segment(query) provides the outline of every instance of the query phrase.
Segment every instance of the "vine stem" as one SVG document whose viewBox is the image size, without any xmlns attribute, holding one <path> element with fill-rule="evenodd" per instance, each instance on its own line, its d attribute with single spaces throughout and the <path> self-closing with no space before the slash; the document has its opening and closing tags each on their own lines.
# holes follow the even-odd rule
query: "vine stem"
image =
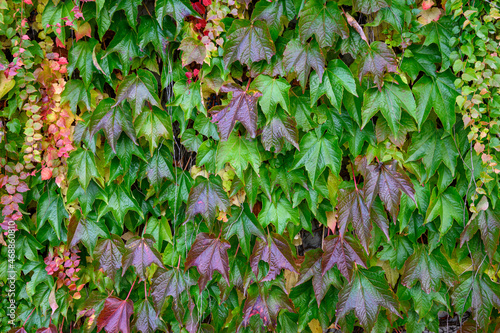
<svg viewBox="0 0 500 333">
<path fill-rule="evenodd" d="M 358 189 L 355 175 L 354 166 L 351 162 L 352 173 L 355 187 L 356 191 L 358 191 Z"/>
<path fill-rule="evenodd" d="M 248 91 L 250 84 L 252 80 L 253 79 L 249 78 L 246 89 Z"/>
<path fill-rule="evenodd" d="M 179 255 L 178 263 L 177 268 L 178 270 L 180 267 L 181 259 L 181 255 Z"/>
<path fill-rule="evenodd" d="M 35 307 L 30 313 L 27 318 L 23 324 L 23 328 L 24 327 L 28 320 L 31 316 L 35 309 Z"/>
<path fill-rule="evenodd" d="M 129 297 L 134 286 L 137 279 L 138 278 L 136 278 L 133 283 L 125 300 L 126 301 L 127 301 Z"/>
</svg>

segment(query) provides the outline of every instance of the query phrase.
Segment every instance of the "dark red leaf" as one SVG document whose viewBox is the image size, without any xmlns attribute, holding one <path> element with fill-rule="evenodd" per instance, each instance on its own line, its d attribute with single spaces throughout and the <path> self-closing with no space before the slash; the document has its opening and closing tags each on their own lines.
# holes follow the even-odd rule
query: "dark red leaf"
<svg viewBox="0 0 500 333">
<path fill-rule="evenodd" d="M 96 247 L 94 255 L 99 262 L 100 266 L 103 270 L 110 278 L 114 279 L 117 270 L 122 267 L 122 257 L 125 251 L 125 248 L 122 240 L 119 236 L 115 235 L 111 235 L 111 239 L 101 239 L 98 243 Z"/>
<path fill-rule="evenodd" d="M 160 312 L 165 300 L 168 296 L 172 296 L 175 304 L 180 297 L 181 293 L 186 290 L 191 286 L 194 285 L 194 281 L 186 274 L 181 270 L 174 268 L 170 270 L 159 268 L 155 273 L 152 279 L 151 294 L 156 309 L 158 313 Z"/>
<path fill-rule="evenodd" d="M 202 177 L 197 177 L 197 185 L 192 188 L 188 196 L 186 215 L 186 220 L 192 219 L 196 214 L 200 213 L 206 221 L 210 223 L 215 219 L 216 213 L 216 208 L 222 211 L 226 211 L 230 205 L 227 195 L 222 186 L 220 178 L 211 175 L 209 179 Z"/>
<path fill-rule="evenodd" d="M 365 75 L 372 76 L 380 91 L 383 84 L 385 73 L 390 72 L 397 72 L 397 63 L 395 54 L 384 42 L 376 41 L 371 43 L 370 47 L 366 50 L 369 51 L 362 54 L 359 73 L 359 78 L 360 82 Z"/>
<path fill-rule="evenodd" d="M 338 213 L 338 217 L 339 231 L 341 236 L 345 235 L 349 223 L 352 222 L 355 231 L 367 253 L 369 252 L 369 243 L 371 239 L 371 233 L 372 225 L 370 215 L 370 211 L 365 201 L 365 199 L 361 191 L 357 189 L 350 191 L 343 189 L 339 190 Z"/>
<path fill-rule="evenodd" d="M 8 331 L 8 333 L 27 333 L 27 331 L 23 328 L 25 327 L 17 327 L 19 328 L 14 328 Z"/>
<path fill-rule="evenodd" d="M 106 299 L 103 310 L 100 313 L 97 319 L 97 327 L 99 332 L 104 328 L 107 333 L 116 333 L 120 332 L 125 333 L 130 333 L 130 318 L 134 310 L 133 303 L 130 299 L 128 300 L 122 300 L 113 296 L 111 296 Z"/>
<path fill-rule="evenodd" d="M 350 281 L 354 268 L 354 264 L 356 264 L 366 268 L 363 258 L 362 250 L 354 241 L 347 237 L 343 238 L 335 235 L 334 236 L 330 236 L 325 239 L 323 244 L 324 252 L 322 256 L 321 269 L 322 275 L 324 275 L 336 264 L 341 273 L 345 276 L 348 281 Z"/>
<path fill-rule="evenodd" d="M 40 328 L 36 330 L 36 333 L 58 333 L 58 331 L 55 325 L 51 324 L 50 323 L 49 327 L 45 328 Z"/>
<path fill-rule="evenodd" d="M 164 267 L 162 262 L 160 253 L 158 251 L 154 246 L 155 241 L 153 237 L 145 234 L 143 238 L 138 237 L 134 237 L 128 240 L 125 249 L 125 253 L 122 260 L 123 265 L 122 276 L 124 275 L 128 267 L 132 264 L 136 269 L 136 273 L 142 281 L 146 279 L 146 268 L 150 266 L 154 263 L 160 267 Z"/>
</svg>

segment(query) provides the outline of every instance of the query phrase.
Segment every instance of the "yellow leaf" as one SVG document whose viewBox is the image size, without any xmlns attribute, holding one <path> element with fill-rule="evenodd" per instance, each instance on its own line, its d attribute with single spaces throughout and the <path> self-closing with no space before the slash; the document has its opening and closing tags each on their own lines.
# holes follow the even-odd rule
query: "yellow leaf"
<svg viewBox="0 0 500 333">
<path fill-rule="evenodd" d="M 437 21 L 441 15 L 441 11 L 438 7 L 434 7 L 427 10 L 422 10 L 419 15 L 418 20 L 422 25 L 425 25 L 430 23 L 433 21 Z"/>
<path fill-rule="evenodd" d="M 3 71 L 1 72 L 0 73 L 0 99 L 2 99 L 15 85 L 15 81 L 12 77 L 6 78 Z"/>
<path fill-rule="evenodd" d="M 312 332 L 313 333 L 322 333 L 323 331 L 319 321 L 317 319 L 313 319 L 308 324 L 309 327 Z"/>
</svg>

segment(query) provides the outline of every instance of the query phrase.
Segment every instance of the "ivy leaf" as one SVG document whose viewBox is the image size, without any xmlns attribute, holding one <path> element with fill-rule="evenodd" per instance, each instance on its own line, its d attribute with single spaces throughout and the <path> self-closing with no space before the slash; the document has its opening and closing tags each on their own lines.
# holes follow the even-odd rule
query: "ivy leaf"
<svg viewBox="0 0 500 333">
<path fill-rule="evenodd" d="M 426 37 L 422 46 L 428 46 L 432 44 L 436 44 L 438 46 L 441 53 L 442 61 L 441 71 L 444 71 L 450 67 L 450 55 L 454 50 L 450 44 L 450 40 L 452 40 L 455 35 L 452 31 L 455 26 L 453 22 L 447 17 L 443 17 L 437 21 L 433 21 L 423 27 L 421 31 L 422 35 Z"/>
<path fill-rule="evenodd" d="M 371 331 L 377 320 L 380 307 L 384 307 L 397 316 L 401 317 L 398 310 L 398 303 L 396 297 L 390 288 L 384 276 L 384 271 L 379 267 L 369 269 L 361 269 L 355 270 L 351 281 L 340 291 L 336 314 L 338 319 L 344 319 L 347 314 L 354 310 L 355 315 L 362 327 L 367 331 Z"/>
<path fill-rule="evenodd" d="M 418 280 L 420 282 L 422 290 L 428 294 L 432 291 L 438 292 L 441 285 L 441 281 L 445 282 L 450 288 L 456 283 L 456 276 L 453 270 L 444 256 L 439 250 L 435 250 L 430 253 L 428 247 L 421 244 L 415 246 L 415 251 L 406 261 L 401 283 L 408 288 L 412 288 Z"/>
<path fill-rule="evenodd" d="M 61 239 L 61 226 L 63 219 L 69 216 L 65 208 L 64 203 L 60 195 L 53 191 L 50 190 L 43 193 L 38 201 L 36 218 L 37 232 L 39 232 L 47 219 L 55 232 L 58 239 Z"/>
<path fill-rule="evenodd" d="M 286 269 L 294 273 L 298 273 L 294 258 L 289 244 L 282 236 L 274 233 L 267 237 L 267 242 L 257 239 L 250 259 L 250 267 L 257 278 L 259 275 L 259 263 L 261 260 L 267 262 L 269 265 L 269 270 L 266 276 L 260 280 L 260 282 L 271 281 L 275 279 L 277 275 L 281 273 L 281 269 Z"/>
<path fill-rule="evenodd" d="M 51 324 L 47 327 L 40 328 L 36 330 L 36 333 L 57 333 L 57 331 L 58 331 L 56 326 L 52 324 Z M 25 332 L 23 328 L 22 330 Z"/>
<path fill-rule="evenodd" d="M 493 306 L 500 309 L 500 285 L 494 282 L 485 274 L 474 272 L 465 272 L 460 278 L 460 284 L 456 287 L 451 296 L 456 311 L 461 315 L 470 308 L 472 308 L 472 313 L 476 322 L 479 327 L 484 328 L 490 323 L 490 317 Z"/>
<path fill-rule="evenodd" d="M 295 152 L 293 164 L 292 168 L 295 169 L 305 166 L 310 180 L 313 185 L 328 165 L 333 174 L 339 175 L 341 164 L 342 152 L 339 146 L 337 138 L 329 134 L 318 137 L 315 132 L 308 132 L 302 139 L 300 143 L 300 150 Z"/>
<path fill-rule="evenodd" d="M 108 332 L 117 332 L 130 333 L 130 318 L 134 312 L 134 308 L 132 300 L 122 300 L 117 297 L 113 296 L 109 296 L 105 301 L 103 310 L 100 313 L 97 319 L 97 331 L 100 332 L 104 328 Z"/>
<path fill-rule="evenodd" d="M 415 100 L 411 91 L 408 85 L 398 78 L 394 83 L 386 81 L 383 87 L 375 88 L 371 88 L 365 91 L 364 96 L 364 103 L 362 107 L 362 127 L 364 127 L 379 110 L 386 120 L 394 135 L 398 135 L 401 118 L 401 109 L 404 109 L 418 121 L 416 110 Z"/>
<path fill-rule="evenodd" d="M 195 108 L 204 114 L 206 114 L 206 110 L 203 104 L 203 100 L 201 94 L 201 81 L 199 80 L 195 82 L 188 83 L 186 79 L 181 79 L 183 80 L 176 81 L 173 87 L 173 91 L 176 98 L 171 105 L 180 106 L 184 113 L 184 118 L 187 122 L 191 117 L 192 112 L 193 108 Z"/>
<path fill-rule="evenodd" d="M 232 236 L 236 235 L 239 241 L 240 246 L 244 255 L 248 257 L 251 251 L 250 245 L 251 239 L 251 234 L 263 240 L 266 238 L 265 234 L 254 213 L 250 209 L 249 205 L 244 202 L 241 209 L 233 207 L 231 216 L 226 224 L 224 224 L 224 230 L 225 238 L 229 240 Z"/>
<path fill-rule="evenodd" d="M 241 179 L 243 179 L 243 172 L 248 166 L 249 163 L 258 175 L 261 162 L 261 159 L 257 144 L 257 140 L 248 140 L 235 133 L 231 133 L 227 141 L 220 141 L 217 148 L 216 167 L 217 171 L 223 169 L 226 163 L 229 163 L 235 170 L 236 175 Z"/>
<path fill-rule="evenodd" d="M 93 112 L 89 124 L 89 131 L 91 136 L 94 136 L 99 130 L 103 129 L 107 142 L 116 154 L 116 143 L 121 133 L 123 132 L 137 145 L 135 130 L 132 123 L 132 114 L 130 109 L 127 104 L 116 106 L 114 100 L 110 98 L 108 98 L 101 101 Z"/>
<path fill-rule="evenodd" d="M 270 224 L 273 224 L 279 234 L 283 234 L 289 222 L 290 222 L 296 225 L 300 225 L 300 217 L 298 211 L 298 209 L 294 209 L 289 201 L 282 196 L 278 200 L 277 195 L 277 191 L 273 195 L 273 200 L 263 199 L 263 209 L 259 214 L 258 219 L 261 225 L 265 227 Z"/>
<path fill-rule="evenodd" d="M 92 56 L 94 47 L 97 45 L 98 41 L 92 38 L 87 41 L 81 40 L 74 44 L 71 49 L 69 53 L 67 69 L 68 71 L 68 75 L 71 76 L 76 68 L 79 70 L 79 75 L 82 79 L 84 83 L 86 88 L 88 88 L 92 80 L 92 76 L 96 69 L 93 63 Z"/>
<path fill-rule="evenodd" d="M 412 142 L 408 150 L 408 155 L 407 162 L 412 162 L 421 159 L 425 167 L 427 174 L 427 179 L 434 175 L 441 163 L 447 166 L 454 176 L 458 155 L 459 155 L 453 138 L 449 135 L 445 134 L 443 130 L 437 130 L 431 121 L 428 121 L 424 123 L 420 132 L 416 133 L 412 136 Z"/>
<path fill-rule="evenodd" d="M 172 165 L 173 163 L 172 158 L 167 148 L 163 147 L 155 151 L 148 163 L 145 170 L 148 179 L 158 193 L 164 179 L 174 180 L 173 169 Z"/>
<path fill-rule="evenodd" d="M 383 8 L 388 7 L 389 7 L 389 3 L 385 0 L 353 0 L 353 6 L 354 11 L 363 13 L 368 15 L 376 12 Z"/>
<path fill-rule="evenodd" d="M 283 78 L 276 79 L 266 75 L 259 75 L 252 83 L 250 87 L 259 91 L 262 93 L 259 103 L 267 119 L 269 119 L 274 113 L 278 104 L 289 113 L 289 105 L 290 103 L 288 93 L 291 85 Z"/>
<path fill-rule="evenodd" d="M 189 65 L 193 62 L 203 65 L 204 60 L 206 56 L 206 49 L 204 44 L 199 40 L 195 38 L 191 37 L 185 37 L 182 41 L 178 49 L 183 51 L 181 58 L 183 66 Z"/>
<path fill-rule="evenodd" d="M 123 268 L 122 271 L 122 277 L 128 268 L 132 265 L 136 268 L 136 273 L 139 277 L 141 281 L 147 279 L 146 272 L 146 268 L 150 266 L 154 263 L 160 267 L 163 267 L 161 256 L 157 249 L 154 246 L 155 241 L 153 237 L 149 235 L 145 235 L 142 237 L 133 237 L 128 240 L 125 249 L 125 253 L 122 259 Z"/>
<path fill-rule="evenodd" d="M 66 42 L 66 36 L 65 34 L 64 21 L 61 19 L 65 17 L 70 21 L 74 21 L 74 14 L 72 10 L 75 4 L 66 2 L 60 2 L 56 4 L 52 1 L 49 1 L 43 10 L 41 18 L 41 26 L 45 29 L 47 29 L 47 26 L 56 27 L 58 24 L 62 26 L 60 30 L 54 29 L 53 30 L 60 42 Z"/>
<path fill-rule="evenodd" d="M 325 65 L 325 57 L 317 42 L 313 40 L 309 43 L 304 45 L 297 38 L 288 43 L 283 54 L 283 63 L 286 73 L 295 73 L 304 91 L 312 68 L 314 69 L 318 75 L 320 83 L 322 79 Z M 265 1 L 259 1 L 262 2 L 269 2 Z"/>
<path fill-rule="evenodd" d="M 348 224 L 352 222 L 354 229 L 366 252 L 369 253 L 369 245 L 371 238 L 371 230 L 372 228 L 370 211 L 365 201 L 362 191 L 355 189 L 351 191 L 347 191 L 346 189 L 341 189 L 339 193 L 338 210 L 338 216 L 339 232 L 342 237 L 345 235 Z"/>
<path fill-rule="evenodd" d="M 187 16 L 191 16 L 199 18 L 199 14 L 194 10 L 191 3 L 187 0 L 159 0 L 155 2 L 155 7 L 156 17 L 158 22 L 161 28 L 163 28 L 163 18 L 167 15 L 171 16 L 175 21 L 177 25 L 176 32 L 176 36 L 180 32 L 183 25 L 183 21 Z"/>
<path fill-rule="evenodd" d="M 242 64 L 250 66 L 252 62 L 257 62 L 265 59 L 270 64 L 272 56 L 276 53 L 275 46 L 273 42 L 267 26 L 264 22 L 258 20 L 252 21 L 240 19 L 238 20 L 234 20 L 227 34 L 228 38 L 224 46 L 224 65 L 227 70 L 229 65 L 238 60 Z"/>
<path fill-rule="evenodd" d="M 354 240 L 349 237 L 340 237 L 335 235 L 324 238 L 324 245 L 323 243 L 324 253 L 322 254 L 321 271 L 322 276 L 326 275 L 336 264 L 337 266 L 343 276 L 350 282 L 354 269 L 354 263 L 362 267 L 366 268 L 363 258 L 362 250 Z"/>
<path fill-rule="evenodd" d="M 423 123 L 427 118 L 431 109 L 433 109 L 441 121 L 446 131 L 451 133 L 451 129 L 455 123 L 455 103 L 456 97 L 460 95 L 454 84 L 456 78 L 449 70 L 445 72 L 437 74 L 435 80 L 426 76 L 421 77 L 415 84 L 412 89 L 418 106 L 416 110 L 416 120 L 419 125 Z"/>
<path fill-rule="evenodd" d="M 230 84 L 221 87 L 221 92 L 234 92 L 231 100 L 227 106 L 218 106 L 214 107 L 209 111 L 212 115 L 212 122 L 216 122 L 218 127 L 219 135 L 222 141 L 226 141 L 233 130 L 236 120 L 240 121 L 249 133 L 251 138 L 256 138 L 257 120 L 257 108 L 256 106 L 258 98 L 262 96 L 261 92 L 250 90 L 243 90 L 241 87 L 234 84 Z"/>
<path fill-rule="evenodd" d="M 99 219 L 107 213 L 111 211 L 113 215 L 117 222 L 123 223 L 124 218 L 128 211 L 134 211 L 143 217 L 143 214 L 141 209 L 135 198 L 126 190 L 122 184 L 118 185 L 112 184 L 114 185 L 108 185 L 107 189 L 108 193 L 108 202 L 103 204 L 104 208 L 101 210 L 100 208 L 98 219 Z"/>
<path fill-rule="evenodd" d="M 191 248 L 186 259 L 186 270 L 195 265 L 200 275 L 198 282 L 200 293 L 204 290 L 206 285 L 212 278 L 215 271 L 218 271 L 224 278 L 229 285 L 229 261 L 227 251 L 231 246 L 228 242 L 207 233 L 201 233 L 197 235 L 196 239 Z"/>
<path fill-rule="evenodd" d="M 162 136 L 166 140 L 172 139 L 173 136 L 171 119 L 167 112 L 158 108 L 154 107 L 142 112 L 137 118 L 134 123 L 135 128 L 137 131 L 137 137 L 145 137 L 149 144 L 150 152 L 152 156 L 158 145 Z"/>
<path fill-rule="evenodd" d="M 411 45 L 405 52 L 402 60 L 401 67 L 402 71 L 406 72 L 414 82 L 418 76 L 420 72 L 424 72 L 428 76 L 434 78 L 437 76 L 436 71 L 436 63 L 441 63 L 441 58 L 438 47 L 429 46 L 425 47 L 421 45 Z"/>
<path fill-rule="evenodd" d="M 333 45 L 336 39 L 335 35 L 339 35 L 344 39 L 348 37 L 349 31 L 347 23 L 343 17 L 342 13 L 335 2 L 325 2 L 321 0 L 312 0 L 306 2 L 299 14 L 299 35 L 302 43 L 304 43 L 314 34 L 321 48 Z"/>
<path fill-rule="evenodd" d="M 111 238 L 103 239 L 99 240 L 94 253 L 99 262 L 100 268 L 112 279 L 114 279 L 116 273 L 122 266 L 122 257 L 125 252 L 125 248 L 122 240 L 118 235 L 111 234 Z"/>
<path fill-rule="evenodd" d="M 104 57 L 108 56 L 112 53 L 117 53 L 121 63 L 123 66 L 123 74 L 128 75 L 129 70 L 133 60 L 136 58 L 140 57 L 144 54 L 139 48 L 139 44 L 137 40 L 137 35 L 134 31 L 130 31 L 130 28 L 126 22 L 120 21 L 120 22 L 116 30 L 116 34 L 113 39 L 108 46 L 105 53 Z"/>
<path fill-rule="evenodd" d="M 146 101 L 151 105 L 161 108 L 159 99 L 156 93 L 157 89 L 157 81 L 152 73 L 148 70 L 138 69 L 136 74 L 132 74 L 126 77 L 121 83 L 118 89 L 115 107 L 120 104 L 126 99 L 130 104 L 134 113 L 134 119 L 142 113 L 142 107 Z"/>
<path fill-rule="evenodd" d="M 134 325 L 138 332 L 146 333 L 155 332 L 162 324 L 155 311 L 153 307 L 147 298 L 143 299 L 137 306 L 136 317 L 134 321 Z"/>
<path fill-rule="evenodd" d="M 280 152 L 284 143 L 284 139 L 290 143 L 298 149 L 299 149 L 298 138 L 298 131 L 296 125 L 295 119 L 286 115 L 279 107 L 265 126 L 262 131 L 261 141 L 264 147 L 267 151 L 271 151 L 271 147 L 274 147 L 275 154 L 276 153 Z"/>
<path fill-rule="evenodd" d="M 336 59 L 329 62 L 323 78 L 320 77 L 318 72 L 312 74 L 310 79 L 311 101 L 311 109 L 317 104 L 317 100 L 322 96 L 326 94 L 333 106 L 338 110 L 340 110 L 344 89 L 357 97 L 356 84 L 351 72 L 343 61 Z"/>
<path fill-rule="evenodd" d="M 342 286 L 342 282 L 339 276 L 336 275 L 334 270 L 329 269 L 325 274 L 322 274 L 323 259 L 324 255 L 322 249 L 313 249 L 305 253 L 305 259 L 300 268 L 300 276 L 296 284 L 296 286 L 300 285 L 312 278 L 312 283 L 318 306 L 319 308 L 321 301 L 322 301 L 331 285 L 333 285 L 339 288 Z"/>
<path fill-rule="evenodd" d="M 71 153 L 67 161 L 68 165 L 68 180 L 73 180 L 71 179 L 77 178 L 83 189 L 86 190 L 91 179 L 99 177 L 99 173 L 96 166 L 96 162 L 94 156 L 92 152 L 82 148 L 78 148 L 77 150 Z"/>
<path fill-rule="evenodd" d="M 460 242 L 461 248 L 466 241 L 470 241 L 479 229 L 480 231 L 482 240 L 491 263 L 496 252 L 499 241 L 500 233 L 500 210 L 498 206 L 494 209 L 488 204 L 487 209 L 482 209 L 476 214 L 472 216 L 461 235 L 461 240 Z"/>
<path fill-rule="evenodd" d="M 196 214 L 200 213 L 206 221 L 210 223 L 215 219 L 217 207 L 220 211 L 227 211 L 230 205 L 229 201 L 221 183 L 220 179 L 212 175 L 209 179 L 202 177 L 197 177 L 195 186 L 191 189 L 187 203 L 186 216 L 186 221 L 194 218 Z"/>
<path fill-rule="evenodd" d="M 282 30 L 283 25 L 286 25 L 289 21 L 293 20 L 296 15 L 297 11 L 295 4 L 292 0 L 279 0 L 271 2 L 263 0 L 260 0 L 255 6 L 252 13 L 252 20 L 260 20 L 265 21 L 270 31 L 273 40 L 277 40 L 276 39 Z"/>
<path fill-rule="evenodd" d="M 65 84 L 65 88 L 61 96 L 61 105 L 65 102 L 69 102 L 70 108 L 74 115 L 77 113 L 77 107 L 79 103 L 83 102 L 83 103 L 88 110 L 91 106 L 90 103 L 91 99 L 90 92 L 84 85 L 83 81 L 79 80 L 70 80 Z"/>
<path fill-rule="evenodd" d="M 403 112 L 401 118 L 397 135 L 393 134 L 385 118 L 381 117 L 378 118 L 376 123 L 375 130 L 377 142 L 380 143 L 388 139 L 395 145 L 402 149 L 407 139 L 407 133 L 413 132 L 417 130 L 417 126 L 415 126 L 415 122 L 412 117 L 405 112 Z M 370 122 L 367 123 L 370 125 Z"/>
<path fill-rule="evenodd" d="M 433 221 L 438 215 L 441 219 L 440 231 L 441 237 L 446 234 L 453 224 L 453 220 L 457 221 L 461 225 L 463 225 L 464 203 L 461 195 L 460 195 L 455 187 L 449 187 L 443 192 L 438 195 L 436 190 L 433 191 L 430 200 L 429 206 L 425 220 L 426 223 Z"/>
<path fill-rule="evenodd" d="M 118 5 L 116 10 L 124 10 L 129 26 L 133 28 L 132 29 L 136 30 L 137 23 L 138 7 L 143 2 L 140 0 L 132 0 L 130 1 L 120 1 L 119 0 Z"/>
<path fill-rule="evenodd" d="M 395 54 L 384 42 L 376 41 L 372 42 L 366 53 L 363 53 L 361 59 L 359 67 L 359 77 L 360 83 L 364 76 L 368 75 L 373 78 L 380 91 L 384 83 L 383 79 L 386 72 L 397 72 L 397 63 Z"/>
<path fill-rule="evenodd" d="M 138 34 L 139 46 L 142 50 L 150 43 L 152 43 L 156 50 L 162 52 L 159 52 L 161 57 L 165 61 L 166 54 L 166 50 L 169 40 L 174 40 L 174 35 L 168 27 L 162 29 L 159 24 L 155 21 L 153 17 L 146 15 L 140 17 L 140 22 Z"/>
<path fill-rule="evenodd" d="M 182 293 L 195 283 L 188 274 L 177 268 L 166 270 L 162 268 L 158 268 L 155 273 L 152 279 L 151 290 L 151 294 L 157 313 L 161 313 L 160 312 L 167 297 L 172 295 L 174 303 L 178 303 Z"/>
<path fill-rule="evenodd" d="M 397 234 L 390 239 L 390 243 L 387 244 L 383 244 L 383 250 L 377 254 L 380 259 L 384 261 L 388 261 L 391 268 L 401 270 L 405 264 L 408 258 L 414 253 L 413 244 L 408 238 Z"/>
<path fill-rule="evenodd" d="M 105 224 L 93 221 L 92 219 L 78 218 L 74 215 L 73 215 L 70 220 L 68 227 L 67 241 L 70 248 L 78 244 L 77 243 L 81 241 L 89 251 L 91 257 L 99 237 L 108 237 L 109 232 Z"/>
<path fill-rule="evenodd" d="M 365 184 L 363 189 L 365 193 L 365 197 L 367 205 L 371 210 L 371 207 L 376 195 L 378 195 L 384 203 L 387 209 L 391 214 L 394 222 L 396 222 L 399 211 L 401 193 L 405 193 L 409 197 L 416 203 L 415 198 L 415 191 L 412 183 L 408 176 L 397 171 L 397 161 L 393 161 L 389 163 L 382 163 L 380 162 L 375 165 L 369 165 L 366 167 Z"/>
</svg>

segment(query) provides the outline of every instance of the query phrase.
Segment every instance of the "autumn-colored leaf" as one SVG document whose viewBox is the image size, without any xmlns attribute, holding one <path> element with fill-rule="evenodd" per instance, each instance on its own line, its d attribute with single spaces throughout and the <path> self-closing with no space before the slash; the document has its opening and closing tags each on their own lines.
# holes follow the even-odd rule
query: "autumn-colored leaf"
<svg viewBox="0 0 500 333">
<path fill-rule="evenodd" d="M 386 73 L 393 72 L 397 72 L 397 64 L 394 52 L 388 48 L 387 44 L 377 41 L 372 42 L 366 53 L 363 54 L 361 60 L 359 74 L 360 83 L 363 77 L 368 75 L 373 78 L 374 81 L 380 90 L 383 84 L 383 79 Z"/>
<path fill-rule="evenodd" d="M 372 227 L 370 210 L 366 202 L 362 191 L 356 188 L 351 191 L 343 189 L 339 191 L 338 212 L 338 218 L 339 232 L 342 237 L 346 234 L 348 224 L 352 222 L 354 229 L 364 248 L 367 253 L 369 252 L 368 248 L 371 237 L 371 231 Z"/>
<path fill-rule="evenodd" d="M 97 319 L 97 331 L 100 332 L 104 328 L 107 333 L 130 333 L 130 318 L 134 312 L 134 308 L 132 300 L 122 300 L 115 296 L 111 296 L 106 299 L 103 310 L 100 313 Z"/>
<path fill-rule="evenodd" d="M 186 216 L 186 220 L 193 219 L 197 214 L 201 214 L 206 221 L 210 223 L 216 218 L 216 209 L 222 211 L 226 211 L 230 205 L 229 201 L 220 181 L 220 178 L 211 175 L 209 178 L 198 177 L 196 181 L 196 185 L 191 189 L 187 203 Z"/>
<path fill-rule="evenodd" d="M 355 265 L 359 265 L 362 267 L 366 268 L 366 264 L 364 262 L 362 251 L 355 241 L 347 237 L 343 238 L 335 235 L 325 238 L 323 246 L 324 248 L 324 253 L 322 254 L 321 267 L 321 273 L 323 276 L 332 269 L 335 264 L 337 267 L 347 280 L 350 281 Z"/>
<path fill-rule="evenodd" d="M 166 270 L 162 268 L 158 268 L 152 278 L 151 293 L 157 313 L 160 312 L 167 297 L 172 296 L 175 304 L 177 303 L 181 294 L 182 293 L 195 283 L 184 271 L 177 268 Z"/>
<path fill-rule="evenodd" d="M 140 280 L 144 280 L 147 278 L 146 273 L 146 268 L 150 266 L 154 263 L 160 267 L 163 267 L 160 253 L 158 251 L 154 246 L 155 241 L 153 237 L 149 235 L 145 235 L 142 237 L 134 237 L 129 239 L 125 247 L 125 253 L 122 260 L 123 265 L 122 276 L 124 275 L 126 271 L 131 265 L 135 267 L 136 274 L 139 276 Z"/>
<path fill-rule="evenodd" d="M 122 239 L 118 236 L 112 234 L 110 238 L 100 240 L 97 245 L 94 254 L 98 260 L 100 266 L 107 275 L 113 279 L 118 269 L 122 268 L 122 257 L 125 252 L 125 248 Z"/>
</svg>

